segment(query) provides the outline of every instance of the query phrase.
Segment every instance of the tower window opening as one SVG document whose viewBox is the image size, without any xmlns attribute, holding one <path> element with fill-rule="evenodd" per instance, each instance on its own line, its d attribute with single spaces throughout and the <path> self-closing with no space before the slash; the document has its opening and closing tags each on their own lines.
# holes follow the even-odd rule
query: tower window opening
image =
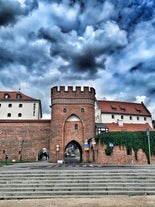
<svg viewBox="0 0 155 207">
<path fill-rule="evenodd" d="M 81 108 L 81 112 L 84 112 L 84 108 Z"/>
<path fill-rule="evenodd" d="M 66 107 L 65 109 L 64 107 L 63 112 L 66 113 L 67 111 Z"/>
</svg>

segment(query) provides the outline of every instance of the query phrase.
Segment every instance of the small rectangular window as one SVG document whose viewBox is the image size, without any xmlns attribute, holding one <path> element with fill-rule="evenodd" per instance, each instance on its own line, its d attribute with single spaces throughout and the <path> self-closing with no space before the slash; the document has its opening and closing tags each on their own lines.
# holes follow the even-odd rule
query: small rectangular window
<svg viewBox="0 0 155 207">
<path fill-rule="evenodd" d="M 21 104 L 19 104 L 19 108 L 22 108 L 23 105 Z"/>
<path fill-rule="evenodd" d="M 12 106 L 11 102 L 9 105 L 8 103 L 8 107 L 11 108 Z"/>
<path fill-rule="evenodd" d="M 121 119 L 124 119 L 124 117 L 125 116 L 121 115 Z"/>
<path fill-rule="evenodd" d="M 147 121 L 147 119 L 148 118 L 144 117 L 144 121 Z"/>
<path fill-rule="evenodd" d="M 11 113 L 9 113 L 8 112 L 7 117 L 11 117 Z"/>
<path fill-rule="evenodd" d="M 18 117 L 22 117 L 22 114 L 20 113 L 18 113 Z"/>
<path fill-rule="evenodd" d="M 132 120 L 132 116 L 130 116 L 130 120 Z"/>
<path fill-rule="evenodd" d="M 139 120 L 139 116 L 137 116 L 137 120 Z"/>
<path fill-rule="evenodd" d="M 115 116 L 113 115 L 115 114 L 112 114 L 112 118 L 113 120 Z"/>
</svg>

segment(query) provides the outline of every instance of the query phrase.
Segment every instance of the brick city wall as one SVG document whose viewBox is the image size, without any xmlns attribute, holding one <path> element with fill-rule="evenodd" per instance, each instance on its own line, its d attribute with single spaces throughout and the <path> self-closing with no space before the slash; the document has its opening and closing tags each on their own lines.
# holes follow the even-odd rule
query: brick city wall
<svg viewBox="0 0 155 207">
<path fill-rule="evenodd" d="M 19 160 L 37 160 L 39 151 L 43 148 L 47 148 L 49 151 L 50 130 L 50 120 L 44 121 L 40 120 L 36 121 L 32 121 L 28 120 L 24 121 L 16 121 L 18 120 L 12 121 L 8 121 L 10 120 L 2 121 L 1 119 L 0 124 L 0 160 L 4 160 L 6 153 L 11 161 L 12 159 Z"/>
<path fill-rule="evenodd" d="M 86 140 L 94 137 L 95 133 L 95 113 L 94 109 L 95 99 L 95 89 L 87 87 L 82 88 L 77 86 L 74 90 L 73 87 L 68 87 L 66 90 L 65 87 L 53 87 L 51 90 L 51 120 L 0 120 L 0 160 L 4 159 L 6 154 L 8 154 L 9 159 L 22 160 L 38 160 L 38 154 L 43 148 L 47 149 L 49 153 L 49 157 L 51 162 L 56 162 L 58 158 L 60 160 L 64 160 L 64 152 L 66 147 L 70 142 L 74 141 L 78 143 L 81 147 L 82 155 L 82 161 L 84 162 L 88 161 L 91 162 L 95 162 L 101 164 L 121 165 L 140 164 L 147 164 L 147 160 L 145 155 L 140 149 L 138 152 L 138 162 L 135 158 L 134 151 L 131 155 L 127 155 L 126 148 L 114 146 L 113 154 L 110 156 L 105 155 L 105 145 L 97 145 L 94 151 L 92 148 L 89 152 L 84 151 L 84 144 Z M 57 145 L 59 145 L 59 151 L 57 155 L 56 148 Z M 152 158 L 152 163 L 155 163 L 155 155 Z M 78 128 L 74 128 L 77 123 Z"/>
<path fill-rule="evenodd" d="M 96 147 L 96 150 L 91 149 L 89 153 L 89 161 L 91 162 L 95 162 L 99 164 L 108 165 L 141 165 L 145 164 L 146 165 L 148 164 L 147 159 L 145 153 L 141 150 L 139 150 L 137 154 L 138 160 L 135 159 L 135 154 L 133 150 L 130 155 L 127 155 L 127 152 L 126 147 L 118 146 L 116 146 L 114 147 L 112 155 L 107 156 L 105 152 L 106 146 L 107 145 L 102 145 L 98 144 Z M 155 164 L 155 156 L 152 156 L 151 158 L 152 164 Z"/>
</svg>

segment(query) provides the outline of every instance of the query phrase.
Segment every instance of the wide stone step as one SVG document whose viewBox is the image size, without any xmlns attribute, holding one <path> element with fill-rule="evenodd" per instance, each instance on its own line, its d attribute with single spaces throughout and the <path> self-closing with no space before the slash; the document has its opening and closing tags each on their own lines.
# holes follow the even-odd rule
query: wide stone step
<svg viewBox="0 0 155 207">
<path fill-rule="evenodd" d="M 7 192 L 0 195 L 0 199 L 22 199 L 39 198 L 53 198 L 60 197 L 58 198 L 69 197 L 95 197 L 100 197 L 106 195 L 130 195 L 128 196 L 135 195 L 154 195 L 154 189 L 153 192 L 150 188 L 150 190 L 139 190 L 138 192 L 133 190 L 121 190 L 117 191 L 112 189 L 111 190 L 99 191 L 88 191 L 90 190 L 83 191 L 79 190 L 73 191 L 62 191 L 64 190 L 58 191 L 50 191 L 52 192 L 47 191 L 39 192 L 41 191 L 36 192 L 36 191 L 32 193 L 33 192 L 23 192 L 13 193 Z"/>
<path fill-rule="evenodd" d="M 112 179 L 110 180 L 76 180 L 65 180 L 59 181 L 61 180 L 56 181 L 52 181 L 52 182 L 48 180 L 21 180 L 3 181 L 0 182 L 0 186 L 4 186 L 9 185 L 7 186 L 24 185 L 43 185 L 47 186 L 52 185 L 86 185 L 116 185 L 127 184 L 136 185 L 140 184 L 149 185 L 155 185 L 155 184 L 154 180 L 130 180 L 126 179 L 118 180 L 112 180 Z"/>
<path fill-rule="evenodd" d="M 139 170 L 135 169 L 123 170 L 73 170 L 44 170 L 14 171 L 4 171 L 0 172 L 0 199 L 20 199 L 43 198 L 53 198 L 57 197 L 61 198 L 66 197 L 101 197 L 105 195 L 155 195 L 155 168 L 151 169 L 144 169 Z"/>
<path fill-rule="evenodd" d="M 5 189 L 6 193 L 7 192 L 17 191 L 15 193 L 22 191 L 34 192 L 35 191 L 75 191 L 79 190 L 84 191 L 88 190 L 95 191 L 102 191 L 121 190 L 131 190 L 131 189 L 135 191 L 144 190 L 155 190 L 155 186 L 137 186 L 125 185 L 123 186 L 60 186 L 48 187 L 44 187 L 38 186 L 40 187 L 35 186 L 23 187 L 19 186 L 18 188 L 14 188 L 6 187 L 2 189 L 4 190 L 0 190 L 1 194 L 3 194 Z"/>
<path fill-rule="evenodd" d="M 136 182 L 138 183 L 132 182 L 133 183 L 129 182 L 125 182 L 119 183 L 120 182 L 114 183 L 109 183 L 111 182 L 107 183 L 109 182 L 105 183 L 53 183 L 55 184 L 51 183 L 24 183 L 20 184 L 16 183 L 12 184 L 1 184 L 1 186 L 0 190 L 1 192 L 4 188 L 8 188 L 8 187 L 12 188 L 16 188 L 21 187 L 19 188 L 34 187 L 43 187 L 45 188 L 58 186 L 56 187 L 65 187 L 69 186 L 71 187 L 73 186 L 77 187 L 75 186 L 79 187 L 77 186 L 83 187 L 87 186 L 92 187 L 90 186 L 97 187 L 114 186 L 114 187 L 121 186 L 119 187 L 130 186 L 134 187 L 137 186 L 146 186 L 146 187 L 148 186 L 153 187 L 155 186 L 154 183 L 150 183 Z"/>
</svg>

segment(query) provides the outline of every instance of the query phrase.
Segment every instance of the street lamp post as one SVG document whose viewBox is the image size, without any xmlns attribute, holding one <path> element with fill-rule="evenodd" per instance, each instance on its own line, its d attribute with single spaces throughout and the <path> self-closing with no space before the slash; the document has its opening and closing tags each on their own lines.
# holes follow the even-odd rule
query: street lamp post
<svg viewBox="0 0 155 207">
<path fill-rule="evenodd" d="M 146 129 L 146 133 L 148 140 L 148 145 L 149 159 L 149 164 L 151 165 L 152 164 L 151 161 L 151 153 L 150 140 L 150 133 L 149 128 Z"/>
</svg>

